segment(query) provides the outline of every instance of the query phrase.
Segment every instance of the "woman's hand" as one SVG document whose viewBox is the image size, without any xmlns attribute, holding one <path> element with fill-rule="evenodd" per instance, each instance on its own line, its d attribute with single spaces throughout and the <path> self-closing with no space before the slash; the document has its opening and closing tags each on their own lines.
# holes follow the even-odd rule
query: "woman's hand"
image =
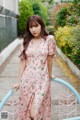
<svg viewBox="0 0 80 120">
<path fill-rule="evenodd" d="M 53 75 L 49 75 L 50 80 L 51 79 L 56 77 Z"/>
<path fill-rule="evenodd" d="M 20 86 L 20 85 L 21 84 L 17 83 L 13 85 L 13 89 L 14 89 L 18 90 Z"/>
</svg>

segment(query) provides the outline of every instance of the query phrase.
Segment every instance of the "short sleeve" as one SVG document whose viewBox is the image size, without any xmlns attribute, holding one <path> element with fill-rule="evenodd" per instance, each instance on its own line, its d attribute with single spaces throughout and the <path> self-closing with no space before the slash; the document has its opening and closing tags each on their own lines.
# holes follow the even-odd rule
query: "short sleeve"
<svg viewBox="0 0 80 120">
<path fill-rule="evenodd" d="M 56 42 L 53 35 L 50 35 L 48 39 L 48 55 L 55 55 L 56 49 Z"/>
</svg>

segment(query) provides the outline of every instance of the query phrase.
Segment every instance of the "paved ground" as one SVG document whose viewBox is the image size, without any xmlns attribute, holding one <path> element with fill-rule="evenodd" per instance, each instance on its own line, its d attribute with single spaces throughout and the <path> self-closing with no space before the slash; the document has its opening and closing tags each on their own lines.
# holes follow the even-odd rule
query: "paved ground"
<svg viewBox="0 0 80 120">
<path fill-rule="evenodd" d="M 18 71 L 19 67 L 19 57 L 18 59 L 19 52 L 19 48 L 18 46 L 15 50 L 6 61 L 0 68 L 0 101 L 4 96 L 11 88 L 12 88 L 13 84 L 17 82 Z M 74 96 L 72 97 L 71 98 L 69 102 L 66 97 L 62 97 L 61 94 L 67 95 L 71 93 L 71 92 L 66 90 L 66 88 L 62 85 L 59 84 L 52 81 L 52 87 L 51 85 L 52 89 L 51 87 L 52 93 L 52 100 L 53 120 L 59 120 L 59 113 L 58 112 L 60 107 L 61 110 L 59 111 L 63 110 L 63 112 L 69 111 L 68 112 L 68 113 L 75 108 L 75 104 L 71 106 L 69 107 L 71 108 L 64 106 L 66 105 L 58 105 L 59 98 L 61 99 L 59 100 L 65 104 L 69 103 L 70 101 L 71 103 L 74 98 Z M 76 88 L 79 93 L 80 91 L 80 82 L 79 78 L 74 75 L 69 68 L 65 62 L 56 54 L 56 56 L 53 61 L 53 74 L 58 78 L 64 79 L 66 81 L 72 85 Z M 80 115 L 79 110 L 80 112 L 80 107 L 78 104 L 78 115 Z M 60 120 L 62 120 L 62 118 L 60 118 Z M 73 114 L 74 116 L 74 113 Z"/>
</svg>

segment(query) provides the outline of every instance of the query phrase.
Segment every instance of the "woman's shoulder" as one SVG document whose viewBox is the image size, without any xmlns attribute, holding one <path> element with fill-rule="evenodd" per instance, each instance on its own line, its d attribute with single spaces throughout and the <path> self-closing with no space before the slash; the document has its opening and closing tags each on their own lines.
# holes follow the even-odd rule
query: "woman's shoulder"
<svg viewBox="0 0 80 120">
<path fill-rule="evenodd" d="M 47 40 L 54 40 L 54 36 L 52 35 L 48 35 L 47 38 Z"/>
</svg>

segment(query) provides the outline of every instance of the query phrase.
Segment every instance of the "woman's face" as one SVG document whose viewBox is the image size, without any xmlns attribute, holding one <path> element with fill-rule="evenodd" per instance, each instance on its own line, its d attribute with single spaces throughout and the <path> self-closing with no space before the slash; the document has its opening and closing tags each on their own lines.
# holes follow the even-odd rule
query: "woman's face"
<svg viewBox="0 0 80 120">
<path fill-rule="evenodd" d="M 41 30 L 41 25 L 38 23 L 33 23 L 33 25 L 29 27 L 29 29 L 31 33 L 34 37 L 36 37 L 40 36 Z"/>
</svg>

